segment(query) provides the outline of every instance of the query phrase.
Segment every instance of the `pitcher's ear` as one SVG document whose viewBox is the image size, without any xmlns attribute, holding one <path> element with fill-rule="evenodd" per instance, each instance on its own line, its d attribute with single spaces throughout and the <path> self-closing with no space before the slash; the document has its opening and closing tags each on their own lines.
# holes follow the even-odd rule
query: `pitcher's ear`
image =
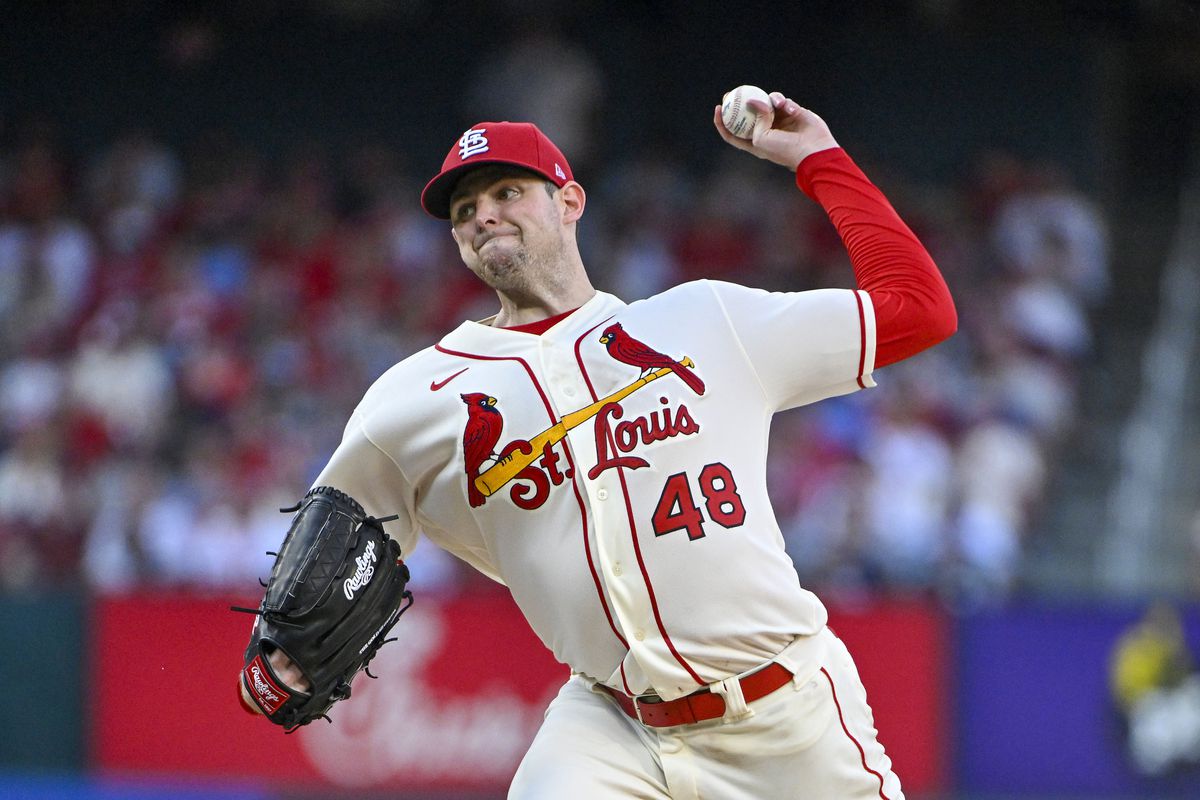
<svg viewBox="0 0 1200 800">
<path fill-rule="evenodd" d="M 564 209 L 563 222 L 568 223 L 577 221 L 583 214 L 586 203 L 586 194 L 582 186 L 574 181 L 569 181 L 561 187 L 559 192 Z"/>
</svg>

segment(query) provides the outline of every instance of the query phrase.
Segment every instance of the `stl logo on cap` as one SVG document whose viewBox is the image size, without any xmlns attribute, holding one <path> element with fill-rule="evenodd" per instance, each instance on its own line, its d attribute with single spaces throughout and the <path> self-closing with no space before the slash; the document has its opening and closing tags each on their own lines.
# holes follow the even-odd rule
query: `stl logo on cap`
<svg viewBox="0 0 1200 800">
<path fill-rule="evenodd" d="M 460 158 L 464 160 L 472 156 L 487 152 L 489 148 L 489 144 L 485 135 L 486 129 L 481 128 L 477 129 L 471 129 L 464 132 L 458 143 Z"/>
</svg>

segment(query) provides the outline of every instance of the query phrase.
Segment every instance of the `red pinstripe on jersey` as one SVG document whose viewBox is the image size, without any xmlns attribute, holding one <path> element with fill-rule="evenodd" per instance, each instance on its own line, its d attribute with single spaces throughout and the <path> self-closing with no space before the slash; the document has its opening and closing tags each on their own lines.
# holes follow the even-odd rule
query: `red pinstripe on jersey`
<svg viewBox="0 0 1200 800">
<path fill-rule="evenodd" d="M 587 562 L 599 600 L 611 630 L 624 647 L 628 650 L 628 643 L 615 624 L 600 582 L 591 553 L 587 510 L 579 487 L 578 471 L 575 467 L 570 449 L 566 446 L 565 453 L 572 475 L 572 485 L 580 512 L 584 548 Z M 434 349 L 445 354 L 469 359 L 485 361 L 515 361 L 523 367 L 541 399 L 551 424 L 558 422 L 548 398 L 528 363 L 523 358 L 514 356 L 490 356 L 451 350 L 439 344 Z"/>
<path fill-rule="evenodd" d="M 631 502 L 630 495 L 626 482 L 624 469 L 616 468 L 624 497 L 627 514 L 631 532 L 631 537 L 640 570 L 646 586 L 656 624 L 670 652 L 677 662 L 683 667 L 698 686 L 704 686 L 705 682 L 677 650 L 665 628 L 658 605 L 652 582 L 649 575 L 641 552 L 636 524 Z M 613 436 L 609 431 L 609 438 Z M 611 444 L 615 448 L 615 441 Z"/>
<path fill-rule="evenodd" d="M 610 316 L 602 320 L 592 327 L 583 332 L 577 339 L 574 346 L 574 351 L 577 362 L 582 364 L 580 348 L 582 343 L 587 336 L 606 323 L 614 317 Z M 627 676 L 625 671 L 624 660 L 619 667 L 623 688 L 626 694 L 633 695 L 634 693 L 629 685 Z M 580 370 L 583 376 L 593 401 L 597 400 L 597 395 L 589 376 L 584 370 Z M 628 649 L 627 641 L 623 639 L 623 641 Z"/>
<path fill-rule="evenodd" d="M 594 402 L 599 398 L 594 388 L 589 376 L 582 366 L 582 358 L 580 349 L 581 345 L 585 338 L 594 331 L 607 323 L 615 317 L 610 316 L 602 320 L 592 327 L 583 332 L 577 339 L 574 346 L 574 351 L 576 359 L 588 388 L 590 394 Z"/>
</svg>

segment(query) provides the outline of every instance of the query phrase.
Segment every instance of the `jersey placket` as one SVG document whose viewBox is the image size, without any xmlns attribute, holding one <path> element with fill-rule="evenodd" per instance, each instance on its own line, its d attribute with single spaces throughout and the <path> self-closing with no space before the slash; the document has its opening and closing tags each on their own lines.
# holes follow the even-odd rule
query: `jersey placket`
<svg viewBox="0 0 1200 800">
<path fill-rule="evenodd" d="M 594 423 L 586 422 L 568 432 L 564 441 L 569 448 L 576 467 L 576 478 L 584 489 L 592 522 L 592 537 L 588 544 L 593 550 L 604 590 L 621 632 L 630 648 L 638 648 L 646 637 L 650 620 L 649 607 L 631 552 L 627 552 L 630 535 L 623 495 L 611 471 L 591 479 L 587 473 L 597 461 Z M 560 418 L 592 403 L 593 399 L 568 347 L 556 346 L 549 335 L 543 335 L 539 350 L 539 361 L 556 414 Z"/>
<path fill-rule="evenodd" d="M 636 692 L 647 685 L 669 685 L 691 682 L 673 657 L 656 623 L 653 604 L 634 543 L 636 521 L 631 504 L 629 481 L 622 467 L 609 468 L 592 478 L 589 473 L 599 460 L 597 437 L 606 429 L 593 420 L 568 431 L 566 439 L 577 467 L 577 476 L 585 490 L 592 519 L 593 541 L 597 562 L 610 605 L 629 648 L 634 664 L 617 670 L 608 682 Z M 568 348 L 549 346 L 548 342 L 541 350 L 541 362 L 550 383 L 552 400 L 560 417 L 595 402 L 597 394 L 580 369 L 585 368 Z M 613 453 L 614 443 L 609 441 L 608 450 Z"/>
</svg>

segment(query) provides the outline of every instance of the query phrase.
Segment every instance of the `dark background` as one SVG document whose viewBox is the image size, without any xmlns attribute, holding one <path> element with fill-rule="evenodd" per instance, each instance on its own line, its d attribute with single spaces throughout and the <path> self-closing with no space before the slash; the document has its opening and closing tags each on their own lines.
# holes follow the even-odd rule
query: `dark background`
<svg viewBox="0 0 1200 800">
<path fill-rule="evenodd" d="M 62 138 L 80 147 L 97 145 L 130 128 L 148 128 L 177 145 L 223 129 L 270 152 L 308 141 L 332 148 L 377 139 L 401 144 L 422 175 L 442 157 L 449 137 L 476 121 L 462 101 L 471 79 L 519 33 L 549 27 L 584 45 L 604 70 L 609 86 L 597 138 L 606 156 L 633 147 L 677 148 L 709 160 L 720 144 L 707 128 L 709 110 L 729 87 L 748 82 L 781 89 L 825 116 L 844 143 L 921 176 L 952 177 L 981 149 L 995 147 L 1060 160 L 1086 188 L 1114 189 L 1138 163 L 1136 183 L 1149 189 L 1175 176 L 1195 114 L 1198 16 L 1193 5 L 1181 2 L 1061 2 L 1001 4 L 904 2 L 752 4 L 734 11 L 719 2 L 553 3 L 259 2 L 178 5 L 158 2 L 33 4 L 8 11 L 0 38 L 4 136 L 17 136 L 35 118 L 57 125 Z"/>
</svg>

